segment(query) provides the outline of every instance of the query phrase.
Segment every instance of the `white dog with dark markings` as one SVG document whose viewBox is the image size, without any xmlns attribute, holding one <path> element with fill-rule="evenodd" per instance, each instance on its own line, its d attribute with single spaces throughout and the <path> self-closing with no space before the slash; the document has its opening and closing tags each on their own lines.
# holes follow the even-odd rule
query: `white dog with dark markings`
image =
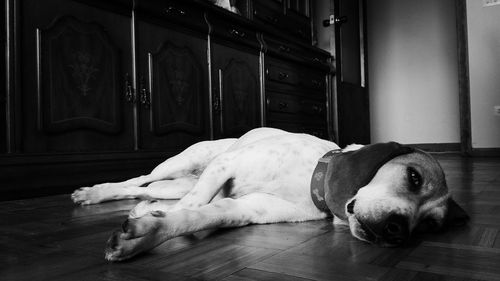
<svg viewBox="0 0 500 281">
<path fill-rule="evenodd" d="M 393 143 L 364 146 L 352 145 L 342 150 L 334 143 L 305 134 L 296 134 L 269 128 L 253 129 L 238 139 L 227 139 L 200 142 L 160 164 L 149 174 L 118 183 L 106 183 L 78 189 L 72 195 L 73 201 L 84 205 L 129 198 L 158 199 L 181 199 L 173 206 L 157 200 L 142 201 L 131 211 L 121 230 L 112 234 L 105 251 L 106 260 L 120 261 L 153 248 L 169 239 L 207 229 L 284 222 L 295 222 L 323 219 L 333 214 L 334 224 L 348 224 L 353 235 L 362 240 L 386 246 L 396 246 L 404 244 L 415 229 L 439 228 L 453 220 L 462 222 L 468 217 L 450 197 L 443 172 L 437 161 L 424 152 Z"/>
</svg>

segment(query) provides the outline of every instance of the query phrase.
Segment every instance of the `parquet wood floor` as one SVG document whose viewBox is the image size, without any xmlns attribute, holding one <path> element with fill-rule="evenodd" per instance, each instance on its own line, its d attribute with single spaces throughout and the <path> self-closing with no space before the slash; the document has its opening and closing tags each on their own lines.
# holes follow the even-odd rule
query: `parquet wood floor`
<svg viewBox="0 0 500 281">
<path fill-rule="evenodd" d="M 455 198 L 469 213 L 472 219 L 467 226 L 442 233 L 415 237 L 412 245 L 402 248 L 381 248 L 353 239 L 346 227 L 335 227 L 327 220 L 306 222 L 248 226 L 244 228 L 207 231 L 192 236 L 173 239 L 150 252 L 123 263 L 111 263 L 104 260 L 103 255 L 104 244 L 111 232 L 119 227 L 129 211 L 138 201 L 131 200 L 84 207 L 73 205 L 68 195 L 63 195 L 24 200 L 0 202 L 0 280 L 232 280 L 463 280 L 500 280 L 500 159 L 468 159 L 450 155 L 437 157 L 446 171 L 448 184 Z"/>
</svg>

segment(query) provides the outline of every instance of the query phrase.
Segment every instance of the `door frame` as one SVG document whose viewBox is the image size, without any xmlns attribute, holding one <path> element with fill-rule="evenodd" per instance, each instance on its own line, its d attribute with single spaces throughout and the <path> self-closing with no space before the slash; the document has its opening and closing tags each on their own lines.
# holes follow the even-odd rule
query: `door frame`
<svg viewBox="0 0 500 281">
<path fill-rule="evenodd" d="M 333 104 L 332 108 L 333 112 L 333 120 L 335 143 L 340 144 L 341 131 L 339 132 L 340 127 L 339 116 L 339 88 L 343 80 L 342 75 L 342 61 L 337 61 L 341 56 L 341 50 L 337 49 L 336 43 L 341 37 L 341 29 L 336 26 L 337 24 L 331 24 L 330 47 L 331 53 L 334 54 L 333 62 L 334 70 L 334 77 L 332 79 L 332 94 Z M 368 58 L 369 54 L 367 43 L 368 43 L 367 34 L 367 14 L 366 10 L 367 2 L 366 0 L 357 0 L 359 7 L 359 23 L 360 57 L 360 73 L 361 87 L 366 91 L 366 99 L 368 106 L 368 111 L 370 107 L 369 86 Z M 337 18 L 341 16 L 337 10 L 340 6 L 339 0 L 330 0 L 330 14 Z M 370 113 L 368 113 L 367 138 L 371 141 L 371 122 Z"/>
<path fill-rule="evenodd" d="M 468 156 L 472 155 L 471 119 L 470 96 L 469 64 L 468 47 L 467 15 L 466 0 L 455 0 L 456 18 L 457 40 L 458 70 L 459 98 L 460 132 L 460 137 L 461 151 L 463 155 Z"/>
</svg>

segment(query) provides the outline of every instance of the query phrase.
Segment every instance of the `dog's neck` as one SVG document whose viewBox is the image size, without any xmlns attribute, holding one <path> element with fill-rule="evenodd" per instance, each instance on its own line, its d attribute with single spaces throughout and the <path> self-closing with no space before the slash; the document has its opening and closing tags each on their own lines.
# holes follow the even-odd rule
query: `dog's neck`
<svg viewBox="0 0 500 281">
<path fill-rule="evenodd" d="M 328 165 L 332 158 L 339 154 L 343 153 L 343 149 L 337 149 L 328 152 L 320 158 L 311 178 L 311 197 L 314 203 L 318 209 L 326 213 L 330 217 L 332 216 L 332 212 L 327 205 L 325 197 L 325 191 L 326 181 L 325 179 L 327 172 Z"/>
<path fill-rule="evenodd" d="M 349 199 L 355 196 L 358 190 L 370 182 L 373 177 L 380 167 L 390 160 L 397 156 L 409 153 L 416 151 L 410 147 L 394 142 L 387 143 L 381 143 L 364 146 L 356 150 L 343 150 L 339 149 L 330 151 L 319 160 L 311 180 L 311 197 L 316 206 L 323 212 L 334 215 L 340 219 L 346 220 L 345 205 Z"/>
</svg>

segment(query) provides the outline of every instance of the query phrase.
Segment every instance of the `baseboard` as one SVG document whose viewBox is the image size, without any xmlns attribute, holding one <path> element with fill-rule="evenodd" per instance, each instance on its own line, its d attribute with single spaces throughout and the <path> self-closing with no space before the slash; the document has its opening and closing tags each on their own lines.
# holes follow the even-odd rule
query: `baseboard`
<svg viewBox="0 0 500 281">
<path fill-rule="evenodd" d="M 472 151 L 471 155 L 475 157 L 500 157 L 500 148 L 473 148 Z"/>
<path fill-rule="evenodd" d="M 148 173 L 157 165 L 166 159 L 169 154 L 164 152 L 148 152 L 144 153 L 132 152 L 130 153 L 86 154 L 62 155 L 12 155 L 3 157 L 0 166 L 0 201 L 28 198 L 51 195 L 69 193 L 79 187 L 92 185 L 97 183 L 121 181 Z"/>
<path fill-rule="evenodd" d="M 420 149 L 427 152 L 434 153 L 450 152 L 454 153 L 458 153 L 462 150 L 461 149 L 460 143 L 422 143 L 418 144 L 406 144 L 409 146 L 415 148 Z"/>
</svg>

